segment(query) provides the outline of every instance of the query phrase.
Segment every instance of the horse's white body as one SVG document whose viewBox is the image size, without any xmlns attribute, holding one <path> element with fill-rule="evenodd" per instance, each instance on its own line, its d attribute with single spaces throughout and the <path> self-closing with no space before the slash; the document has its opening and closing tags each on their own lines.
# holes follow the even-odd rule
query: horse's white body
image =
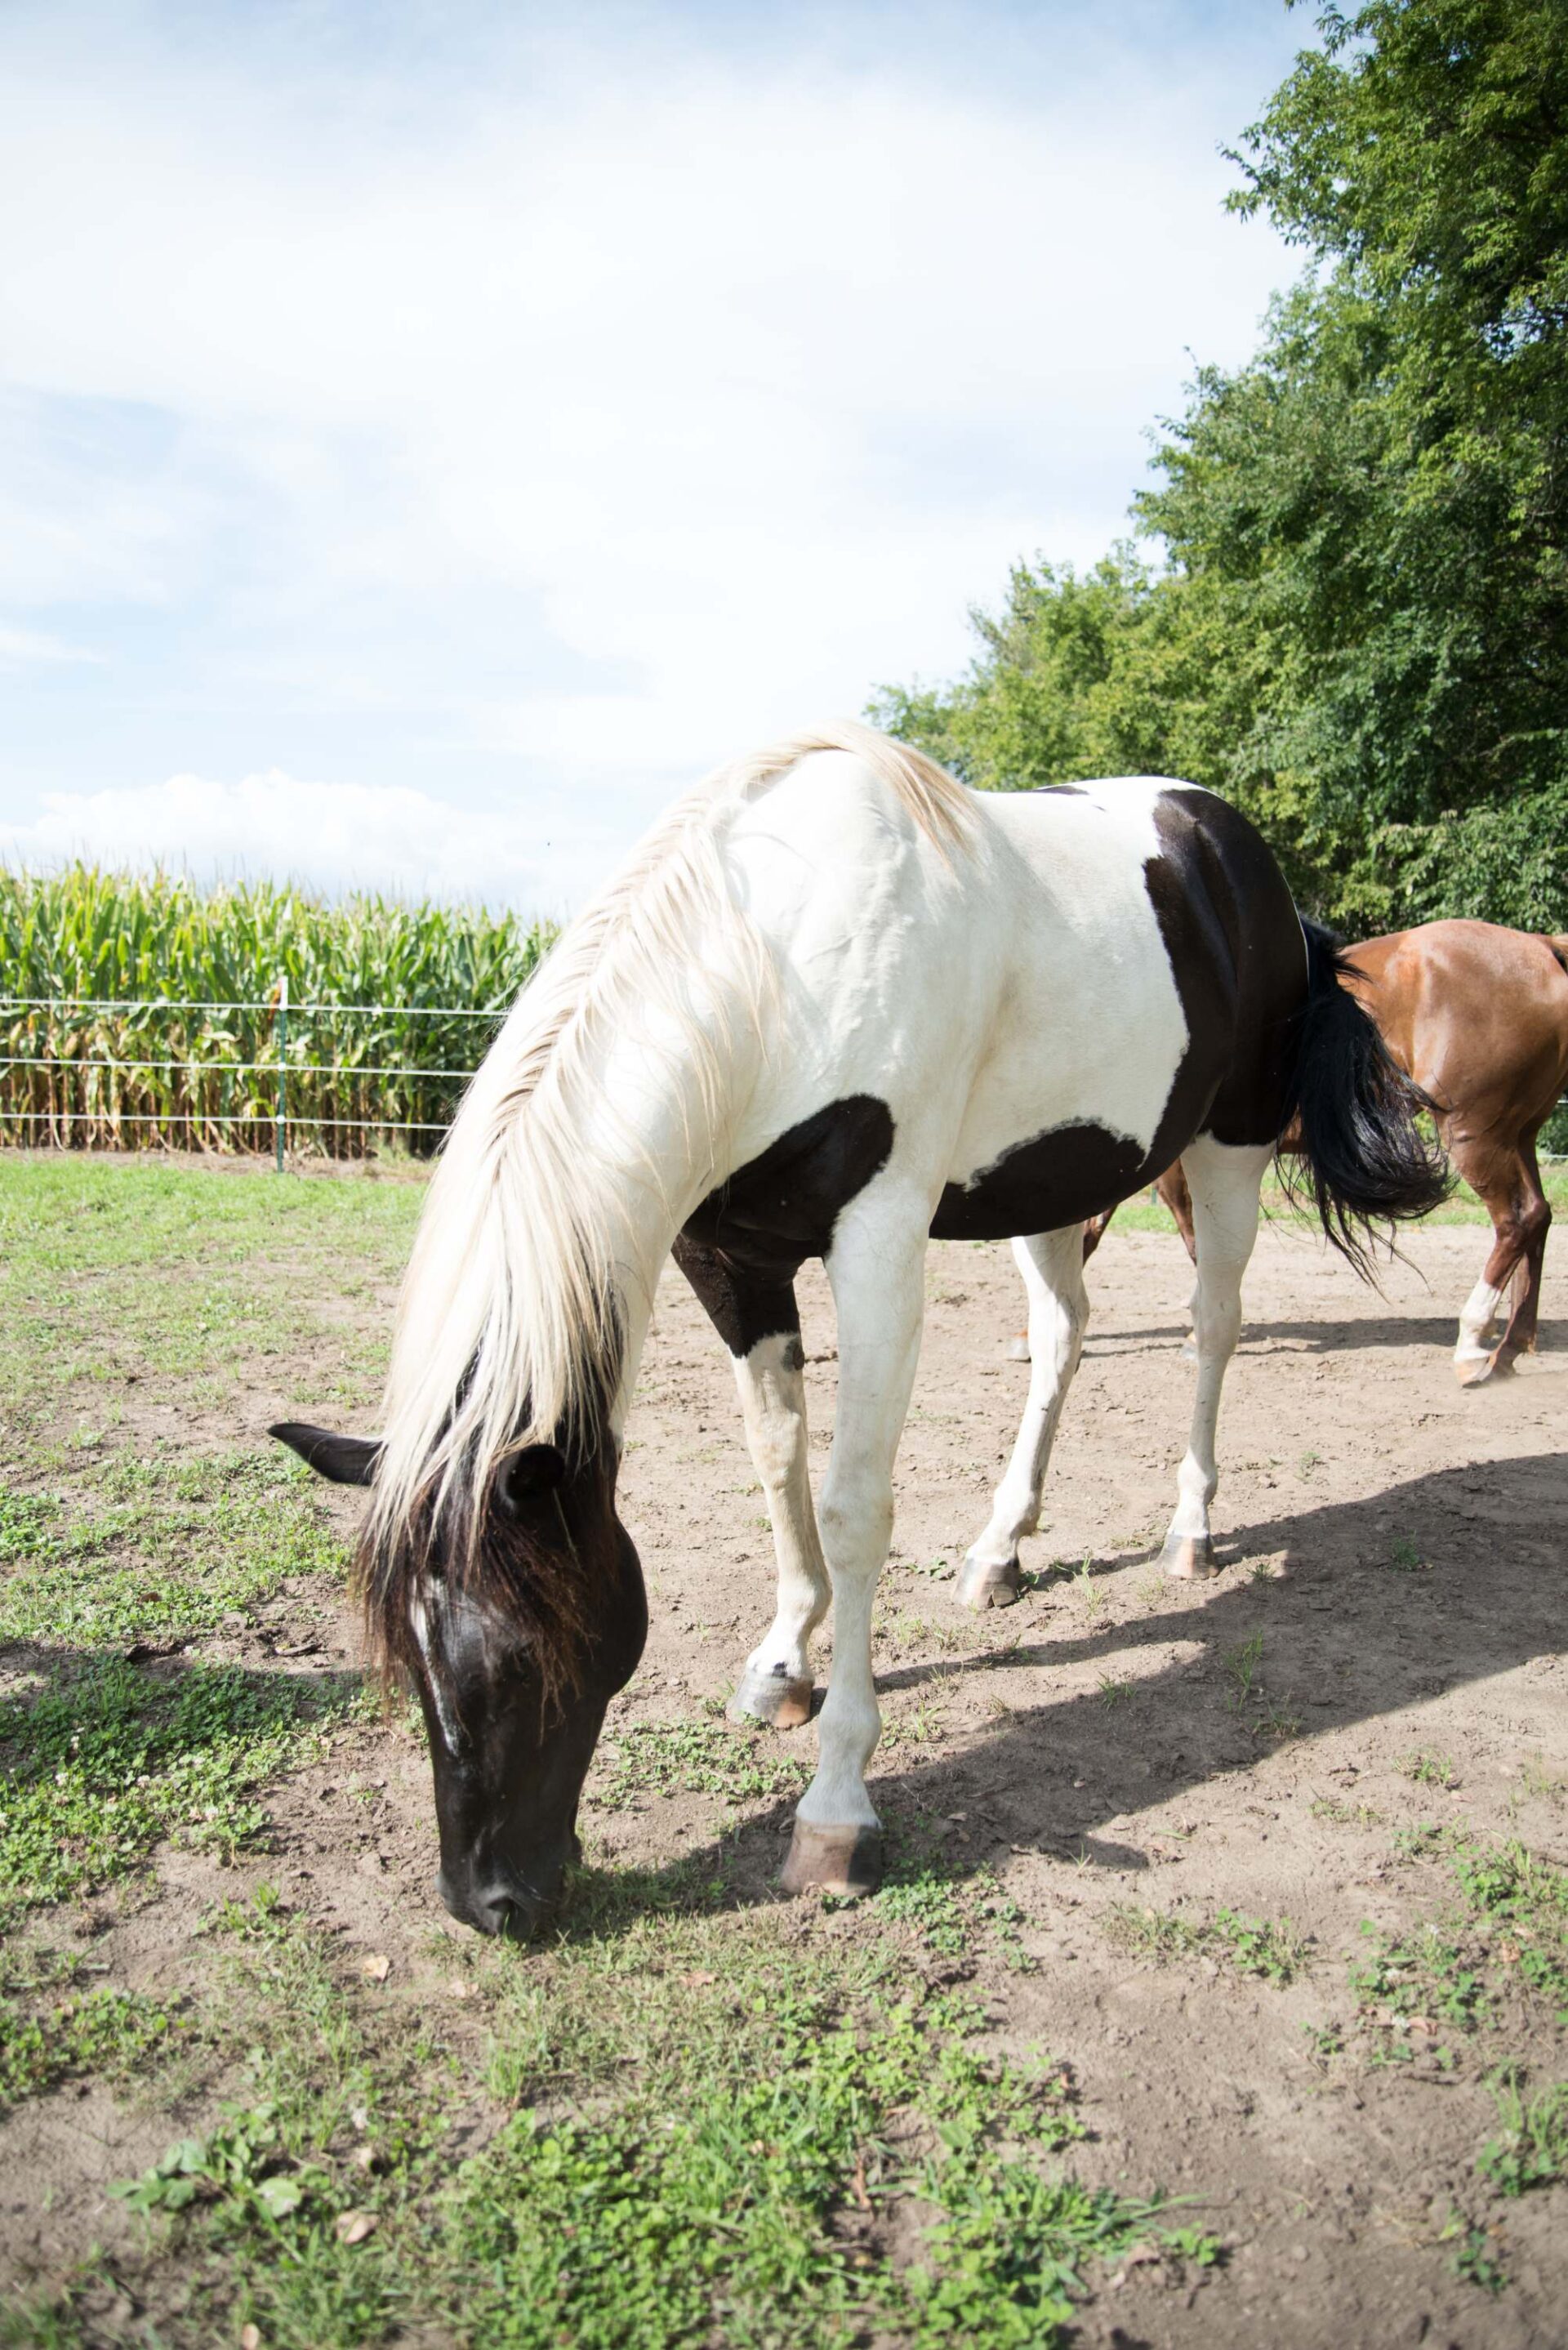
<svg viewBox="0 0 1568 2350">
<path fill-rule="evenodd" d="M 1162 779 L 1111 780 L 1068 793 L 973 795 L 971 847 L 947 858 L 849 753 L 808 757 L 736 815 L 726 843 L 742 904 L 765 939 L 782 980 L 790 1064 L 765 1069 L 741 1136 L 740 1165 L 826 1099 L 862 1091 L 887 1100 L 897 1128 L 896 1162 L 913 1182 L 966 1182 L 1021 1140 L 1065 1123 L 1089 1120 L 1148 1145 L 1188 1039 L 1179 999 L 1143 879 L 1144 859 L 1160 853 L 1151 815 Z"/>
<path fill-rule="evenodd" d="M 832 1453 L 814 1514 L 798 1344 L 766 1336 L 735 1365 L 749 1437 L 774 1518 L 780 1576 L 775 1621 L 750 1659 L 740 1700 L 809 1682 L 808 1640 L 834 1597 L 836 1656 L 820 1723 L 820 1768 L 799 1809 L 809 1844 L 803 1877 L 835 1881 L 834 1851 L 877 1821 L 863 1775 L 879 1731 L 869 1643 L 873 1596 L 892 1532 L 892 1471 L 919 1354 L 927 1234 L 944 1186 L 968 1183 L 1020 1142 L 1086 1121 L 1149 1149 L 1189 1039 L 1183 1008 L 1144 878 L 1156 855 L 1158 782 L 1128 779 L 1023 796 L 950 795 L 935 824 L 898 770 L 898 748 L 848 729 L 839 748 L 754 772 L 740 791 L 721 785 L 662 849 L 656 843 L 589 943 L 525 993 L 461 1113 L 411 1272 L 394 1367 L 383 1507 L 396 1507 L 451 1421 L 480 1427 L 496 1454 L 529 1407 L 545 1432 L 572 1384 L 537 1334 L 568 1326 L 599 1280 L 613 1286 L 619 1325 L 618 1427 L 626 1411 L 659 1273 L 680 1226 L 715 1186 L 825 1106 L 863 1093 L 888 1106 L 895 1137 L 886 1162 L 841 1211 L 825 1260 L 838 1317 L 838 1393 Z M 1220 1384 L 1240 1326 L 1240 1275 L 1251 1248 L 1265 1149 L 1197 1141 L 1187 1151 L 1199 1234 L 1198 1399 L 1167 1556 L 1175 1572 L 1204 1571 Z M 1014 1243 L 1029 1293 L 1033 1371 L 1023 1426 L 971 1571 L 993 1574 L 1033 1525 L 1053 1431 L 1086 1323 L 1079 1227 Z M 481 1377 L 455 1416 L 450 1401 L 476 1359 Z M 582 1260 L 567 1279 L 550 1262 L 574 1247 Z"/>
</svg>

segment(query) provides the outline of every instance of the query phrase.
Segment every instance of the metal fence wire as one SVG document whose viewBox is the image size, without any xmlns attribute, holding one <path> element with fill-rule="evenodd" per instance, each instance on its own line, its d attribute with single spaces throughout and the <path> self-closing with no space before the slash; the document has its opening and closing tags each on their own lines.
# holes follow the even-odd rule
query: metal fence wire
<svg viewBox="0 0 1568 2350">
<path fill-rule="evenodd" d="M 265 997 L 236 1000 L 0 995 L 0 1139 L 67 1149 L 179 1139 L 196 1149 L 272 1153 L 281 1171 L 290 1145 L 339 1159 L 366 1155 L 372 1136 L 401 1138 L 414 1155 L 430 1155 L 448 1128 L 462 1090 L 514 1001 L 478 1006 L 318 1001 L 292 1002 L 286 974 Z M 1542 1159 L 1561 1160 L 1568 1136 L 1568 1096 L 1541 1137 Z M 422 1048 L 417 1061 L 394 1056 L 414 1022 Z"/>
<path fill-rule="evenodd" d="M 404 1138 L 414 1154 L 430 1153 L 448 1127 L 463 1088 L 512 1004 L 465 1006 L 291 1000 L 286 974 L 265 996 L 245 1000 L 0 995 L 0 1139 L 70 1149 L 180 1139 L 190 1148 L 271 1152 L 280 1171 L 291 1145 L 339 1158 L 364 1155 L 373 1136 Z M 398 1056 L 399 1045 L 415 1022 L 421 1050 L 417 1060 Z"/>
</svg>

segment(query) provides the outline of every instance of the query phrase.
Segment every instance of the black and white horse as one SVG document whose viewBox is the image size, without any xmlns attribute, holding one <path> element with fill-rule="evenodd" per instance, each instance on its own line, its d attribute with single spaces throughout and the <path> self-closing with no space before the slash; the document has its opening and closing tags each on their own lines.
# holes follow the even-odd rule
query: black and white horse
<svg viewBox="0 0 1568 2350">
<path fill-rule="evenodd" d="M 1443 1181 L 1412 1121 L 1416 1107 L 1251 826 L 1214 795 L 1179 783 L 1137 779 L 973 796 L 922 755 L 857 726 L 795 738 L 723 771 L 674 808 L 530 982 L 466 1097 L 430 1191 L 402 1299 L 380 1441 L 287 1425 L 275 1430 L 326 1475 L 372 1488 L 359 1567 L 373 1641 L 418 1687 L 431 1734 L 446 1905 L 482 1930 L 525 1930 L 558 1887 L 604 1707 L 636 1668 L 647 1630 L 641 1567 L 615 1509 L 623 1428 L 660 1272 L 672 1251 L 729 1347 L 777 1543 L 778 1610 L 741 1679 L 736 1709 L 763 1721 L 802 1719 L 811 1698 L 810 1639 L 833 1600 L 836 1629 L 815 1778 L 800 1804 L 784 1883 L 863 1890 L 878 1877 L 877 1817 L 864 1777 L 879 1733 L 869 1627 L 891 1531 L 893 1468 L 919 1354 L 927 1238 L 1012 1238 L 1027 1288 L 1033 1362 L 1023 1426 L 961 1587 L 973 1606 L 1011 1596 L 1086 1319 L 1081 1224 L 1184 1157 L 1198 1235 L 1197 1399 L 1163 1564 L 1178 1576 L 1210 1573 L 1217 1413 L 1266 1165 L 1298 1108 L 1324 1224 L 1427 1211 Z M 838 1386 L 833 1449 L 813 1513 L 794 1275 L 810 1257 L 825 1261 L 838 1318 Z"/>
</svg>

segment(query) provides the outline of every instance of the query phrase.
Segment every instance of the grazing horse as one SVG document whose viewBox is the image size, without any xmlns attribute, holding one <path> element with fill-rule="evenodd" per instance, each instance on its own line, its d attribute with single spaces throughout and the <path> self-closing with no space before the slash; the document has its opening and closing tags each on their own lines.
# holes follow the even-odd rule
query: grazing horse
<svg viewBox="0 0 1568 2350">
<path fill-rule="evenodd" d="M 1375 1021 L 1394 1060 L 1429 1097 L 1439 1137 L 1452 1164 L 1481 1199 L 1492 1220 L 1494 1244 L 1460 1317 L 1453 1367 L 1461 1384 L 1469 1388 L 1511 1372 L 1518 1354 L 1535 1349 L 1544 1249 L 1552 1214 L 1542 1184 L 1536 1153 L 1537 1135 L 1568 1085 L 1568 937 L 1531 934 L 1469 920 L 1455 919 L 1376 938 L 1350 951 L 1342 976 Z M 1193 1256 L 1195 1238 L 1188 1186 L 1179 1161 L 1158 1185 Z M 1085 1256 L 1093 1253 L 1110 1218 L 1095 1218 L 1085 1231 Z M 1511 1285 L 1511 1306 L 1501 1336 L 1493 1343 L 1494 1329 Z"/>
<path fill-rule="evenodd" d="M 464 1098 L 428 1196 L 400 1309 L 381 1439 L 373 1442 L 289 1423 L 273 1430 L 326 1476 L 371 1488 L 358 1567 L 373 1648 L 416 1683 L 430 1736 L 441 1844 L 440 1893 L 452 1913 L 484 1931 L 525 1932 L 554 1896 L 576 1847 L 577 1801 L 607 1702 L 637 1666 L 648 1625 L 640 1565 L 615 1508 L 624 1426 L 660 1271 L 672 1251 L 732 1356 L 750 1441 L 776 1527 L 778 1612 L 739 1685 L 743 1713 L 783 1722 L 809 1703 L 809 1639 L 833 1601 L 836 1635 L 815 1774 L 800 1804 L 784 1883 L 864 1892 L 879 1880 L 878 1821 L 864 1776 L 880 1731 L 870 1651 L 873 1597 L 893 1525 L 893 1468 L 919 1355 L 927 1237 L 1012 1237 L 1029 1289 L 1037 1357 L 1018 1448 L 965 1579 L 971 1601 L 1008 1592 L 1085 1325 L 1081 1224 L 1187 1153 L 1199 1249 L 1198 1395 L 1165 1564 L 1183 1575 L 1208 1565 L 1216 1417 L 1265 1165 L 1299 1104 L 1332 1216 L 1424 1211 L 1441 1182 L 1413 1121 L 1414 1103 L 1251 826 L 1206 791 L 1146 779 L 974 797 L 919 753 L 847 723 L 740 761 L 674 807 L 530 981 Z M 808 1257 L 825 1261 L 838 1323 L 837 1413 L 818 1513 L 811 1507 L 796 1273 Z"/>
</svg>

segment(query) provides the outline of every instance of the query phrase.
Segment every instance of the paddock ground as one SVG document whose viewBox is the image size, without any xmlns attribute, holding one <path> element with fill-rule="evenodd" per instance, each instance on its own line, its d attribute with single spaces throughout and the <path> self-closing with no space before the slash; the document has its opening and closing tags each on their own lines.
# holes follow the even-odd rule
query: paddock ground
<svg viewBox="0 0 1568 2350">
<path fill-rule="evenodd" d="M 5 1398 L 0 1585 L 0 2342 L 14 2344 L 891 2344 L 1241 2345 L 1559 2345 L 1568 2293 L 1568 1679 L 1562 1659 L 1568 1536 L 1568 1232 L 1549 1252 L 1541 1354 L 1495 1389 L 1460 1393 L 1447 1357 L 1485 1242 L 1473 1222 L 1426 1225 L 1374 1294 L 1284 1216 L 1262 1237 L 1222 1423 L 1219 1582 L 1186 1589 L 1152 1570 L 1188 1412 L 1180 1244 L 1147 1212 L 1113 1230 L 1089 1272 L 1095 1315 L 1018 1607 L 976 1620 L 953 1605 L 951 1577 L 1012 1437 L 1027 1373 L 1004 1358 L 1021 1294 L 1005 1249 L 940 1245 L 877 1634 L 885 1735 L 875 1768 L 893 1860 L 888 1889 L 857 1910 L 772 1890 L 812 1735 L 731 1731 L 718 1711 L 768 1609 L 770 1551 L 723 1357 L 678 1282 L 662 1292 L 622 1482 L 652 1602 L 648 1659 L 612 1715 L 584 1805 L 587 1865 L 547 1946 L 499 1950 L 442 1920 L 426 1765 L 412 1721 L 362 1689 L 342 1585 L 352 1503 L 315 1485 L 259 1433 L 284 1413 L 369 1428 L 419 1185 L 41 1158 L 0 1159 L 0 1392 Z M 803 1284 L 815 1444 L 825 1447 L 834 1379 L 832 1322 L 816 1276 Z"/>
</svg>

